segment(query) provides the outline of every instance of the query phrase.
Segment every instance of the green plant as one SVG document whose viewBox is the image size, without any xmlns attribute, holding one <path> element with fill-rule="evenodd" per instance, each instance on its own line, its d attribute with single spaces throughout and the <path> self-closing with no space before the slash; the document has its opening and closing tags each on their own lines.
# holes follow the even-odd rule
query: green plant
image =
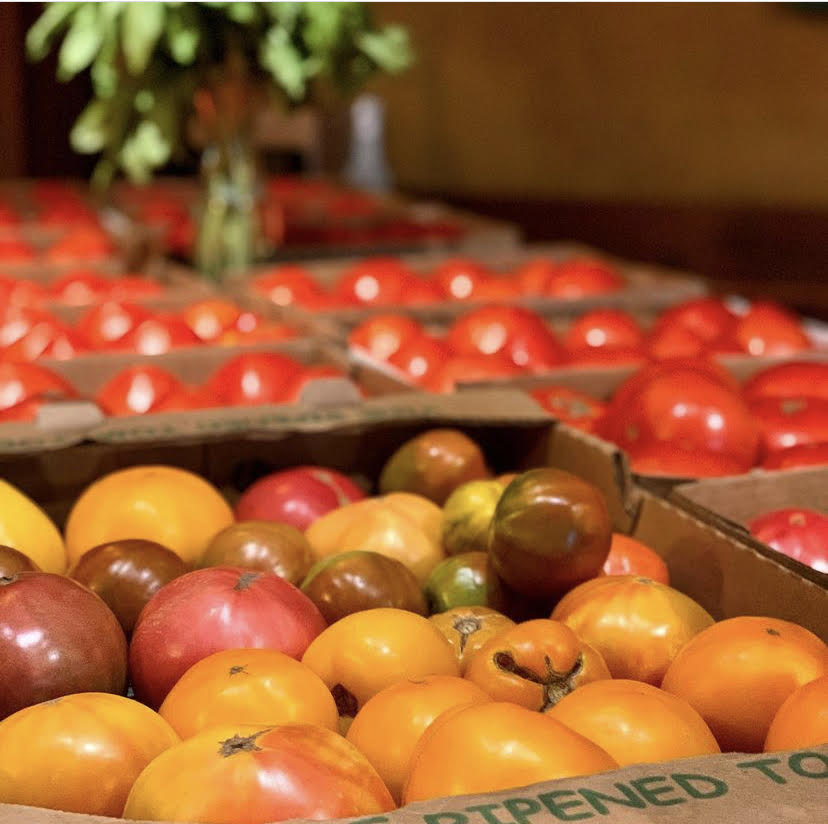
<svg viewBox="0 0 828 824">
<path fill-rule="evenodd" d="M 398 26 L 375 27 L 365 3 L 234 2 L 51 2 L 26 35 L 29 57 L 42 60 L 60 40 L 57 77 L 65 82 L 88 69 L 95 95 L 76 121 L 69 137 L 77 152 L 101 155 L 93 176 L 93 183 L 104 188 L 120 170 L 139 183 L 185 149 L 185 126 L 200 92 L 230 80 L 258 95 L 280 96 L 287 106 L 307 101 L 320 81 L 329 80 L 345 93 L 356 91 L 374 72 L 399 72 L 409 64 L 411 56 L 406 30 Z M 232 112 L 222 109 L 213 126 L 228 133 L 237 125 Z M 249 114 L 247 104 L 239 106 L 238 120 Z"/>
</svg>

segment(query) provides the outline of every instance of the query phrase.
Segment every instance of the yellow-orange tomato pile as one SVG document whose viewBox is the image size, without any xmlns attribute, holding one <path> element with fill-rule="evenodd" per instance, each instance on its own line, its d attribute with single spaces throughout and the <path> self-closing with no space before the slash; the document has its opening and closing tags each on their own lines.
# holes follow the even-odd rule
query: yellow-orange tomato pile
<svg viewBox="0 0 828 824">
<path fill-rule="evenodd" d="M 715 621 L 702 605 L 670 586 L 669 569 L 653 548 L 613 531 L 606 504 L 597 489 L 564 471 L 546 467 L 494 478 L 478 446 L 459 430 L 430 430 L 403 444 L 385 463 L 373 498 L 342 473 L 317 466 L 296 467 L 262 477 L 231 503 L 209 482 L 179 467 L 141 466 L 109 473 L 84 490 L 71 509 L 63 535 L 24 493 L 0 481 L 0 797 L 1 802 L 141 820 L 252 823 L 301 818 L 328 819 L 379 814 L 414 801 L 505 789 L 644 763 L 726 752 L 762 752 L 828 742 L 828 646 L 816 635 L 789 621 L 752 615 Z"/>
</svg>

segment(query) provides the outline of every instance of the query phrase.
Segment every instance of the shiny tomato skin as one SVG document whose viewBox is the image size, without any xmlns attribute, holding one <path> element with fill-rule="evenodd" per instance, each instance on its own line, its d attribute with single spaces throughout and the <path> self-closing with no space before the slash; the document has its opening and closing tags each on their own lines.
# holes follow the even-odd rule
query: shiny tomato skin
<svg viewBox="0 0 828 824">
<path fill-rule="evenodd" d="M 508 358 L 502 355 L 461 355 L 453 356 L 435 369 L 421 382 L 421 386 L 428 392 L 443 394 L 455 392 L 462 383 L 480 381 L 496 380 L 523 374 L 524 370 L 517 366 Z"/>
<path fill-rule="evenodd" d="M 713 624 L 713 618 L 696 602 L 677 590 L 647 578 L 617 575 L 596 577 L 571 590 L 558 603 L 552 613 L 552 619 L 565 623 L 585 642 L 594 647 L 604 658 L 613 677 L 638 680 L 658 686 L 667 668 L 685 644 L 700 632 Z"/>
<path fill-rule="evenodd" d="M 788 398 L 764 398 L 751 402 L 750 408 L 759 423 L 762 453 L 766 454 L 799 445 L 828 442 L 828 398 L 792 397 Z"/>
<path fill-rule="evenodd" d="M 757 616 L 741 616 L 717 622 L 691 639 L 676 656 L 664 676 L 662 689 L 684 698 L 701 714 L 714 734 L 723 752 L 761 752 L 769 728 L 774 716 L 784 701 L 797 687 L 828 674 L 828 648 L 824 642 L 805 628 L 784 620 Z"/>
<path fill-rule="evenodd" d="M 150 412 L 170 394 L 181 388 L 182 384 L 176 376 L 162 368 L 151 364 L 125 368 L 107 381 L 98 391 L 94 400 L 106 414 L 113 416 L 137 415 Z"/>
<path fill-rule="evenodd" d="M 389 792 L 374 769 L 356 748 L 335 732 L 315 725 L 292 723 L 268 727 L 253 725 L 224 725 L 211 728 L 169 749 L 146 767 L 134 784 L 124 809 L 124 819 L 205 822 L 219 824 L 257 824 L 294 819 L 332 819 L 374 815 L 392 810 L 395 805 Z"/>
<path fill-rule="evenodd" d="M 58 322 L 49 320 L 36 323 L 20 338 L 0 352 L 2 360 L 31 362 L 41 358 L 49 358 L 57 360 L 67 360 L 89 352 L 88 342 L 79 331 Z"/>
<path fill-rule="evenodd" d="M 424 384 L 430 379 L 432 375 L 452 357 L 450 348 L 442 341 L 427 335 L 422 334 L 404 342 L 398 348 L 388 359 L 388 363 L 402 373 L 404 379 L 416 384 Z"/>
<path fill-rule="evenodd" d="M 477 705 L 455 707 L 441 714 L 428 728 L 420 739 L 413 753 L 408 780 L 401 795 L 403 804 L 458 795 L 493 792 L 561 778 L 592 774 L 616 768 L 617 762 L 601 748 L 551 717 L 508 702 L 493 701 Z"/>
<path fill-rule="evenodd" d="M 156 355 L 165 353 L 175 348 L 198 345 L 202 342 L 184 321 L 174 315 L 159 314 L 154 317 L 140 322 L 135 326 L 122 338 L 117 343 L 117 348 L 134 352 L 141 355 Z"/>
<path fill-rule="evenodd" d="M 799 467 L 828 465 L 828 443 L 808 443 L 776 451 L 770 452 L 761 463 L 762 468 L 771 470 L 780 469 L 787 469 Z"/>
<path fill-rule="evenodd" d="M 717 452 L 689 449 L 667 442 L 655 442 L 628 448 L 628 455 L 632 472 L 639 475 L 681 478 L 701 478 L 730 476 L 743 474 L 748 468 L 744 461 Z"/>
<path fill-rule="evenodd" d="M 335 283 L 332 293 L 347 305 L 388 306 L 402 304 L 407 284 L 415 277 L 409 267 L 400 261 L 393 258 L 375 258 L 361 261 L 348 268 Z"/>
<path fill-rule="evenodd" d="M 265 648 L 278 650 L 298 659 L 311 642 L 325 627 L 324 620 L 316 607 L 300 590 L 275 574 L 234 567 L 212 567 L 188 573 L 175 579 L 160 589 L 143 610 L 135 627 L 129 649 L 131 677 L 136 696 L 153 707 L 158 707 L 176 682 L 190 666 L 210 654 L 227 648 Z"/>
<path fill-rule="evenodd" d="M 0 578 L 10 578 L 19 572 L 28 571 L 42 571 L 36 562 L 23 553 L 11 547 L 4 545 L 0 545 Z"/>
<path fill-rule="evenodd" d="M 150 311 L 139 305 L 122 302 L 108 301 L 99 304 L 85 312 L 75 325 L 77 329 L 89 343 L 92 349 L 105 350 L 122 339 L 134 328 L 143 321 L 150 319 L 151 315 Z"/>
<path fill-rule="evenodd" d="M 563 386 L 543 386 L 530 391 L 530 395 L 547 411 L 556 418 L 571 426 L 590 432 L 595 432 L 596 423 L 605 413 L 606 405 L 586 393 Z"/>
<path fill-rule="evenodd" d="M 491 277 L 491 273 L 485 265 L 471 259 L 458 257 L 446 260 L 435 268 L 431 276 L 432 281 L 440 290 L 445 299 L 459 301 L 475 300 L 477 287 Z"/>
<path fill-rule="evenodd" d="M 474 654 L 490 640 L 507 629 L 515 626 L 515 622 L 510 618 L 491 608 L 482 606 L 461 606 L 431 615 L 429 619 L 447 639 L 455 652 L 460 668 L 461 674 L 465 674 L 467 666 Z"/>
<path fill-rule="evenodd" d="M 229 359 L 213 373 L 206 383 L 205 388 L 225 405 L 231 406 L 282 403 L 288 400 L 292 382 L 303 368 L 302 364 L 288 356 L 273 352 L 242 353 Z"/>
<path fill-rule="evenodd" d="M 339 720 L 336 704 L 327 687 L 313 671 L 295 659 L 275 649 L 225 649 L 212 654 L 195 663 L 185 672 L 168 693 L 158 712 L 184 740 L 211 727 L 229 724 L 266 724 L 299 723 L 314 724 L 337 732 Z"/>
<path fill-rule="evenodd" d="M 774 716 L 764 742 L 763 751 L 770 752 L 810 748 L 828 744 L 828 675 L 824 675 L 799 687 L 788 696 Z"/>
<path fill-rule="evenodd" d="M 650 763 L 719 753 L 720 749 L 715 738 L 704 720 L 686 701 L 649 684 L 629 679 L 607 679 L 586 684 L 563 698 L 548 711 L 549 715 L 603 748 L 623 767 L 638 763 Z"/>
<path fill-rule="evenodd" d="M 300 266 L 294 265 L 284 265 L 272 271 L 260 274 L 251 281 L 251 285 L 254 290 L 266 296 L 278 306 L 289 306 L 293 305 L 306 306 L 324 295 L 324 291 L 307 270 Z"/>
<path fill-rule="evenodd" d="M 653 330 L 647 338 L 647 353 L 653 360 L 661 361 L 679 358 L 692 358 L 701 357 L 710 351 L 710 344 L 690 329 L 680 325 L 660 326 Z"/>
<path fill-rule="evenodd" d="M 65 274 L 50 284 L 50 291 L 52 298 L 68 305 L 83 306 L 98 303 L 112 296 L 112 279 L 84 270 L 77 270 Z"/>
<path fill-rule="evenodd" d="M 624 288 L 625 280 L 613 266 L 602 261 L 583 258 L 562 261 L 547 283 L 544 292 L 545 296 L 566 299 L 575 299 L 614 292 Z"/>
<path fill-rule="evenodd" d="M 493 355 L 502 353 L 512 357 L 512 342 L 518 339 L 524 341 L 528 338 L 549 339 L 557 343 L 556 339 L 541 317 L 533 311 L 519 307 L 501 306 L 488 306 L 468 312 L 455 320 L 445 338 L 447 344 L 458 354 L 474 355 L 478 354 Z M 520 363 L 513 358 L 517 365 L 526 365 Z"/>
<path fill-rule="evenodd" d="M 751 520 L 747 526 L 752 535 L 772 548 L 821 572 L 828 573 L 828 516 L 814 510 L 803 508 L 783 508 L 767 512 Z"/>
<path fill-rule="evenodd" d="M 76 390 L 61 376 L 49 369 L 33 364 L 0 362 L 0 412 L 12 411 L 16 407 L 29 401 L 53 399 L 57 400 L 75 398 L 77 394 Z"/>
<path fill-rule="evenodd" d="M 652 549 L 643 543 L 629 536 L 619 533 L 613 533 L 609 554 L 602 568 L 602 575 L 632 575 L 648 578 L 669 586 L 670 580 L 668 567 L 662 558 Z"/>
<path fill-rule="evenodd" d="M 349 346 L 368 354 L 373 360 L 388 361 L 402 346 L 424 334 L 423 327 L 415 320 L 403 314 L 384 314 L 377 315 L 362 322 L 349 333 L 348 338 Z"/>
<path fill-rule="evenodd" d="M 685 301 L 661 313 L 653 328 L 653 332 L 659 335 L 672 328 L 683 329 L 706 346 L 733 335 L 737 322 L 737 318 L 720 298 L 712 297 L 703 297 Z"/>
<path fill-rule="evenodd" d="M 201 341 L 210 342 L 218 339 L 223 332 L 233 328 L 243 313 L 234 302 L 224 298 L 208 298 L 192 304 L 180 313 L 180 317 L 190 329 Z"/>
<path fill-rule="evenodd" d="M 59 324 L 58 319 L 52 314 L 34 306 L 22 305 L 12 303 L 2 308 L 0 316 L 0 346 L 4 349 L 10 346 L 20 339 L 36 325 L 42 323 Z"/>
<path fill-rule="evenodd" d="M 489 695 L 467 679 L 444 675 L 434 675 L 415 680 L 402 680 L 383 689 L 366 702 L 347 731 L 347 740 L 359 749 L 376 769 L 398 804 L 401 799 L 402 789 L 407 778 L 414 749 L 425 731 L 435 719 L 448 709 L 460 705 L 485 703 L 492 700 Z"/>
<path fill-rule="evenodd" d="M 626 311 L 613 309 L 602 309 L 589 312 L 581 316 L 570 325 L 563 339 L 564 346 L 571 352 L 589 348 L 623 348 L 634 349 L 643 345 L 644 334 L 639 323 Z"/>
<path fill-rule="evenodd" d="M 143 705 L 125 697 L 104 693 L 80 692 L 27 707 L 0 722 L 0 802 L 93 815 L 119 817 L 123 810 L 129 790 L 143 768 L 159 754 L 180 741 L 178 736 L 165 720 Z M 57 772 L 61 780 L 44 780 L 45 774 L 54 777 Z"/>
<path fill-rule="evenodd" d="M 798 317 L 780 305 L 770 302 L 756 302 L 739 321 L 734 333 L 736 340 L 743 351 L 754 356 L 788 355 L 810 349 L 812 345 L 804 331 Z"/>
<path fill-rule="evenodd" d="M 795 361 L 774 366 L 756 373 L 743 386 L 743 395 L 750 401 L 764 398 L 819 397 L 828 400 L 828 363 L 801 361 Z"/>
</svg>

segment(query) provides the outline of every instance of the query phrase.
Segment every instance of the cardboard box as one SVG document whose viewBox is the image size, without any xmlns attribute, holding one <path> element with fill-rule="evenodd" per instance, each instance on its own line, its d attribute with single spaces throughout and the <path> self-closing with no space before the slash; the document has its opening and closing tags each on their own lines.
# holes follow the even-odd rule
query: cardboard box
<svg viewBox="0 0 828 824">
<path fill-rule="evenodd" d="M 350 410 L 332 408 L 327 415 L 311 414 L 291 436 L 265 431 L 238 433 L 220 441 L 195 441 L 168 449 L 100 444 L 67 450 L 61 463 L 24 467 L 31 456 L 0 461 L 1 476 L 32 494 L 57 518 L 82 487 L 105 471 L 150 460 L 182 466 L 201 473 L 232 497 L 265 472 L 306 462 L 323 463 L 349 472 L 370 485 L 391 453 L 409 437 L 435 426 L 456 426 L 478 440 L 493 471 L 553 465 L 573 471 L 587 471 L 595 457 L 592 444 L 577 433 L 562 432 L 521 393 L 467 392 L 446 398 L 410 397 L 378 400 Z M 828 745 L 803 751 L 762 756 L 733 754 L 637 766 L 590 777 L 562 780 L 490 794 L 449 798 L 418 803 L 386 815 L 357 819 L 363 824 L 537 824 L 600 817 L 626 824 L 741 821 L 810 822 L 823 819 L 827 804 L 816 779 L 826 777 Z M 654 548 L 667 563 L 676 586 L 691 595 L 717 618 L 746 614 L 761 614 L 793 620 L 828 638 L 828 592 L 764 554 L 644 491 L 627 497 L 629 532 Z M 112 819 L 0 804 L 0 824 L 111 824 Z"/>
</svg>

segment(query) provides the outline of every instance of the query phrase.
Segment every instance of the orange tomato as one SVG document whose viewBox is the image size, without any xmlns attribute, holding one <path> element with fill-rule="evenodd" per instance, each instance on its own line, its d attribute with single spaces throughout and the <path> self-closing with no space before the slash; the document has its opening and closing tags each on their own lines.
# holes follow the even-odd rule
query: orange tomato
<svg viewBox="0 0 828 824">
<path fill-rule="evenodd" d="M 561 778 L 588 775 L 616 768 L 617 762 L 600 747 L 549 716 L 506 702 L 490 702 L 478 705 L 461 706 L 448 710 L 435 720 L 422 736 L 413 754 L 409 776 L 402 794 L 403 804 L 448 796 L 493 792 Z"/>
<path fill-rule="evenodd" d="M 713 624 L 713 618 L 696 602 L 677 590 L 647 578 L 620 575 L 597 577 L 578 586 L 565 595 L 552 612 L 552 618 L 561 621 L 574 630 L 579 637 L 601 653 L 613 677 L 638 680 L 659 686 L 670 663 L 682 647 L 696 634 Z"/>
<path fill-rule="evenodd" d="M 431 723 L 445 711 L 455 706 L 484 703 L 492 700 L 484 691 L 469 681 L 458 677 L 436 675 L 417 680 L 400 681 L 382 690 L 367 701 L 348 729 L 346 738 L 361 751 L 375 768 L 397 802 L 401 800 L 402 788 L 408 774 L 412 755 L 417 743 Z"/>
<path fill-rule="evenodd" d="M 305 724 L 286 724 L 273 727 L 242 725 L 213 727 L 171 748 L 150 763 L 134 783 L 122 816 L 127 819 L 202 822 L 229 824 L 260 824 L 288 819 L 327 819 L 371 815 L 393 810 L 394 802 L 379 776 L 359 751 L 338 734 L 322 727 Z"/>
<path fill-rule="evenodd" d="M 465 673 L 466 667 L 473 654 L 491 639 L 503 631 L 516 625 L 512 619 L 493 609 L 481 606 L 459 606 L 433 615 L 429 618 L 447 639 L 454 650 L 460 665 L 461 674 Z"/>
<path fill-rule="evenodd" d="M 186 671 L 167 695 L 158 712 L 166 719 L 182 738 L 187 738 L 209 727 L 224 724 L 274 724 L 296 722 L 316 724 L 332 730 L 338 730 L 338 711 L 329 689 L 310 668 L 276 649 L 234 649 L 217 652 L 197 662 Z"/>
<path fill-rule="evenodd" d="M 638 763 L 656 762 L 720 752 L 716 739 L 701 716 L 683 699 L 643 682 L 624 679 L 610 679 L 587 684 L 563 698 L 548 711 L 549 715 L 603 748 L 622 766 Z"/>
<path fill-rule="evenodd" d="M 801 686 L 792 692 L 779 708 L 772 721 L 763 747 L 765 752 L 805 748 L 828 744 L 828 674 Z"/>
<path fill-rule="evenodd" d="M 178 743 L 178 736 L 165 720 L 142 704 L 127 698 L 106 693 L 87 693 L 69 695 L 27 707 L 5 718 L 0 724 L 0 802 L 33 806 L 103 816 L 120 816 L 132 784 L 146 765 L 166 749 Z"/>
<path fill-rule="evenodd" d="M 613 533 L 609 554 L 602 568 L 602 575 L 633 575 L 645 577 L 666 585 L 670 584 L 669 570 L 664 560 L 656 552 L 646 545 L 629 536 L 619 533 Z"/>
<path fill-rule="evenodd" d="M 431 675 L 459 675 L 459 666 L 452 647 L 442 634 L 428 619 L 409 611 L 391 608 L 378 608 L 353 613 L 334 623 L 317 636 L 305 651 L 302 661 L 321 677 L 336 698 L 341 716 L 354 716 L 367 700 L 384 688 L 404 679 L 416 679 Z"/>
<path fill-rule="evenodd" d="M 741 616 L 719 622 L 700 633 L 683 647 L 665 674 L 662 688 L 687 700 L 703 717 L 716 737 L 722 751 L 760 752 L 775 714 L 791 693 L 799 687 L 828 673 L 828 646 L 814 634 L 799 625 L 779 619 L 750 616 Z"/>
<path fill-rule="evenodd" d="M 466 668 L 465 676 L 498 701 L 509 701 L 535 711 L 546 712 L 565 696 L 582 685 L 601 679 L 610 679 L 610 673 L 601 655 L 589 645 L 582 642 L 570 628 L 560 622 L 546 619 L 528 620 L 505 630 L 489 641 L 472 656 Z"/>
</svg>

